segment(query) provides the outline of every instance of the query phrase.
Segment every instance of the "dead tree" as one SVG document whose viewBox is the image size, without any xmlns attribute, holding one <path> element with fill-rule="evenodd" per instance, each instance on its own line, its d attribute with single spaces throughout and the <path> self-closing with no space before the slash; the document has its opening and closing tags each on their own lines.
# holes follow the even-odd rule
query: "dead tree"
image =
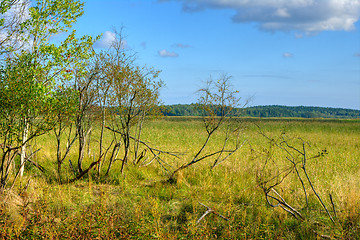
<svg viewBox="0 0 360 240">
<path fill-rule="evenodd" d="M 300 145 L 300 147 L 291 143 L 286 137 L 284 132 L 278 138 L 270 138 L 260 130 L 260 134 L 266 138 L 269 142 L 269 147 L 263 151 L 265 159 L 263 167 L 257 172 L 257 181 L 258 185 L 263 191 L 268 204 L 273 207 L 280 207 L 291 214 L 294 217 L 304 219 L 304 218 L 295 208 L 290 206 L 284 199 L 275 189 L 275 188 L 279 186 L 289 177 L 291 173 L 295 173 L 303 191 L 306 205 L 305 207 L 308 208 L 308 195 L 306 185 L 310 186 L 311 190 L 319 201 L 329 218 L 333 223 L 335 222 L 324 202 L 316 190 L 314 185 L 307 171 L 306 165 L 307 161 L 325 156 L 327 151 L 323 150 L 308 158 L 307 148 L 306 147 L 310 145 L 299 137 L 294 140 Z M 275 149 L 279 149 L 285 153 L 284 161 L 279 163 L 284 166 L 283 169 L 278 165 L 273 153 Z"/>
<path fill-rule="evenodd" d="M 240 105 L 241 98 L 237 96 L 238 91 L 233 90 L 230 82 L 231 76 L 223 74 L 215 81 L 211 78 L 206 82 L 206 86 L 198 91 L 200 95 L 198 103 L 198 108 L 203 114 L 203 118 L 202 118 L 207 135 L 205 140 L 190 162 L 185 163 L 172 172 L 169 180 L 171 181 L 175 180 L 175 177 L 178 172 L 189 167 L 194 164 L 209 158 L 217 156 L 212 165 L 213 168 L 225 160 L 239 149 L 245 141 L 240 142 L 241 125 L 239 126 L 236 118 Z M 206 152 L 206 148 L 210 140 L 213 136 L 224 124 L 226 127 L 226 135 L 221 149 L 211 152 Z M 236 140 L 235 148 L 227 149 L 227 145 L 229 138 L 235 136 Z M 247 102 L 246 102 L 243 106 L 247 105 Z"/>
</svg>

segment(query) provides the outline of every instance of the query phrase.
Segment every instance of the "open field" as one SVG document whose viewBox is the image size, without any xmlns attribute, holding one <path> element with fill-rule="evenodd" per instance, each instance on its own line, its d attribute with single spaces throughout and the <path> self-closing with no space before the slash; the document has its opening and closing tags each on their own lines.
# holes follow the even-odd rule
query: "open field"
<svg viewBox="0 0 360 240">
<path fill-rule="evenodd" d="M 109 176 L 105 177 L 106 161 L 99 178 L 95 170 L 73 183 L 59 185 L 57 181 L 55 142 L 54 136 L 50 134 L 37 139 L 37 147 L 42 147 L 35 160 L 47 170 L 43 173 L 31 165 L 27 166 L 24 177 L 16 182 L 15 188 L 3 196 L 0 219 L 0 238 L 41 239 L 130 239 L 273 239 L 360 239 L 360 120 L 278 119 L 242 119 L 243 130 L 240 136 L 241 142 L 246 141 L 240 149 L 215 168 L 211 169 L 214 158 L 209 158 L 195 164 L 177 174 L 175 183 L 166 181 L 168 177 L 166 172 L 156 160 L 145 166 L 133 165 L 131 160 L 126 167 L 123 175 L 120 174 L 120 161 L 115 162 Z M 166 169 L 174 169 L 189 161 L 201 146 L 206 137 L 201 118 L 169 117 L 145 123 L 141 139 L 153 147 L 164 150 L 183 153 L 179 158 L 171 157 L 163 158 Z M 308 196 L 308 207 L 306 203 L 302 186 L 294 170 L 285 177 L 282 173 L 291 165 L 284 150 L 271 144 L 279 140 L 282 135 L 288 144 L 301 151 L 306 147 L 306 170 L 313 186 L 334 219 L 333 223 L 313 191 L 305 175 L 301 173 Z M 284 180 L 274 187 L 286 202 L 300 213 L 302 217 L 297 219 L 280 207 L 272 208 L 267 203 L 261 183 L 268 179 L 269 186 L 280 178 Z M 86 161 L 90 162 L 96 154 L 98 145 L 97 139 L 99 132 L 95 131 L 91 135 L 90 148 L 86 150 Z M 207 152 L 222 147 L 225 129 L 221 129 L 209 142 Z M 65 178 L 71 178 L 72 174 L 67 161 L 63 166 Z M 76 145 L 70 154 L 69 159 L 76 159 Z M 202 218 L 208 207 L 220 215 L 210 213 Z M 311 158 L 325 152 L 321 157 Z M 329 194 L 334 198 L 332 204 Z M 235 144 L 229 141 L 230 146 Z"/>
</svg>

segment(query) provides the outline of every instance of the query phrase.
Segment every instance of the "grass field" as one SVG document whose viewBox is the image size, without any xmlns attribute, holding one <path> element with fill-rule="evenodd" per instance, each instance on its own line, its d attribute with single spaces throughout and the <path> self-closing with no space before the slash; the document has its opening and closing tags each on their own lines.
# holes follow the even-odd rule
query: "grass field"
<svg viewBox="0 0 360 240">
<path fill-rule="evenodd" d="M 108 177 L 104 177 L 106 161 L 99 179 L 95 170 L 74 183 L 59 185 L 57 181 L 55 143 L 54 137 L 50 134 L 37 139 L 37 146 L 42 148 L 36 157 L 36 161 L 46 168 L 46 172 L 42 173 L 35 167 L 28 165 L 24 177 L 17 182 L 15 188 L 2 196 L 2 202 L 0 220 L 0 238 L 43 239 L 217 239 L 360 239 L 360 120 L 282 119 L 249 119 L 242 119 L 243 129 L 240 141 L 247 141 L 239 150 L 215 168 L 211 169 L 214 158 L 205 159 L 178 173 L 176 183 L 170 183 L 166 172 L 156 160 L 143 167 L 133 165 L 131 161 L 126 167 L 123 175 L 120 174 L 120 161 L 116 161 Z M 169 164 L 165 167 L 173 170 L 190 160 L 201 146 L 207 136 L 200 118 L 170 117 L 146 122 L 141 139 L 157 149 L 184 153 L 179 158 L 169 157 L 162 158 Z M 287 203 L 297 210 L 304 217 L 297 219 L 280 207 L 269 207 L 260 183 L 264 178 L 270 185 L 284 175 L 279 175 L 289 167 L 286 152 L 282 149 L 273 145 L 279 137 L 284 135 L 290 145 L 301 150 L 304 142 L 307 156 L 306 169 L 313 185 L 334 219 L 334 224 L 330 219 L 303 174 L 302 176 L 308 196 L 308 207 L 306 203 L 303 188 L 294 171 L 289 174 L 275 189 Z M 87 149 L 86 160 L 89 164 L 98 150 L 98 134 L 95 130 L 91 135 L 90 149 Z M 208 152 L 222 147 L 225 129 L 221 129 L 211 140 L 206 148 Z M 65 178 L 73 177 L 67 161 L 63 166 Z M 209 207 L 218 214 L 210 213 L 200 219 Z M 68 158 L 76 160 L 76 146 Z M 326 154 L 321 157 L 310 159 L 326 150 Z M 274 140 L 272 141 L 259 133 L 259 127 L 264 135 Z M 110 142 L 110 133 L 105 141 Z M 333 205 L 330 200 L 329 193 L 333 199 Z M 235 143 L 230 141 L 230 147 Z"/>
</svg>

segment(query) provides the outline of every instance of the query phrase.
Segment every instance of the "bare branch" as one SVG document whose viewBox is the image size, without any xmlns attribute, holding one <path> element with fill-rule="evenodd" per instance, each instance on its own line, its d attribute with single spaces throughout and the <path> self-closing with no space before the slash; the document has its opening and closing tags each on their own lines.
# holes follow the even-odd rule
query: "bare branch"
<svg viewBox="0 0 360 240">
<path fill-rule="evenodd" d="M 303 143 L 303 155 L 304 161 L 303 159 L 303 164 L 302 168 L 309 183 L 314 193 L 320 202 L 327 213 L 332 222 L 335 223 L 335 222 L 327 208 L 319 195 L 316 191 L 308 174 L 307 173 L 305 166 L 306 162 L 306 156 L 305 143 Z"/>
<path fill-rule="evenodd" d="M 212 213 L 227 221 L 228 221 L 230 220 L 226 217 L 220 214 L 211 208 L 207 206 L 200 202 L 198 203 L 200 204 L 206 208 L 207 208 L 207 211 L 198 219 L 196 223 L 198 224 L 207 214 Z"/>
<path fill-rule="evenodd" d="M 335 218 L 337 218 L 337 216 L 336 212 L 335 207 L 331 193 L 329 193 L 330 200 L 332 205 L 333 211 Z"/>
<path fill-rule="evenodd" d="M 180 152 L 173 152 L 165 151 L 155 148 L 152 147 L 148 145 L 149 144 L 145 142 L 135 138 L 135 137 L 130 136 L 130 140 L 131 139 L 138 142 L 142 144 L 146 147 L 152 152 L 156 152 L 165 154 L 173 156 L 177 158 L 181 158 L 178 155 L 184 154 Z M 111 131 L 119 134 L 123 134 L 123 133 L 115 129 L 111 128 L 107 126 L 105 126 L 105 128 Z M 155 153 L 154 155 L 156 155 Z"/>
<path fill-rule="evenodd" d="M 89 167 L 87 169 L 83 171 L 78 175 L 74 178 L 69 181 L 69 183 L 71 183 L 76 181 L 80 179 L 86 174 L 101 161 L 101 157 L 98 157 L 100 158 L 96 161 L 91 163 Z"/>
</svg>

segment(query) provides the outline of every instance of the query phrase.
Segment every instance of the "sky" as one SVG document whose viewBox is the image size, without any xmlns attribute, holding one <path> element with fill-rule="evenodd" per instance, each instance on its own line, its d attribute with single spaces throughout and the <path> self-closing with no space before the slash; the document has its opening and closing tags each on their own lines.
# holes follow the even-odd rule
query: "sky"
<svg viewBox="0 0 360 240">
<path fill-rule="evenodd" d="M 161 99 L 164 104 L 184 104 L 195 103 L 198 97 L 196 91 L 201 88 L 209 77 L 215 79 L 224 74 L 230 75 L 234 90 L 238 90 L 243 101 L 251 99 L 250 106 L 265 105 L 312 106 L 360 109 L 360 0 L 100 0 L 85 0 L 84 13 L 75 26 L 79 35 L 102 35 L 102 39 L 95 44 L 96 49 L 106 49 L 114 38 L 114 29 L 122 29 L 126 47 L 136 52 L 138 64 L 161 70 L 160 77 L 166 85 L 161 91 Z"/>
</svg>

